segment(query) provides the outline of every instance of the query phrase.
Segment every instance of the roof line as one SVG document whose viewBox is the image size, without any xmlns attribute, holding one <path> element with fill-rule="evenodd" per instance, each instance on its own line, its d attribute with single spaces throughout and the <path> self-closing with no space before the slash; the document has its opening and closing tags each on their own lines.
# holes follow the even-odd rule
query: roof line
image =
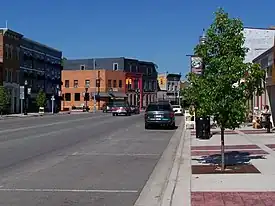
<svg viewBox="0 0 275 206">
<path fill-rule="evenodd" d="M 58 52 L 61 52 L 62 54 L 62 51 L 52 47 L 46 45 L 38 42 L 34 40 L 30 39 L 26 37 L 23 37 L 24 40 L 31 42 L 44 47 L 48 49 L 54 50 Z"/>
<path fill-rule="evenodd" d="M 265 30 L 275 30 L 275 28 L 263 28 L 259 27 L 261 28 L 253 27 L 244 27 L 244 29 L 252 29 Z"/>
<path fill-rule="evenodd" d="M 272 47 L 267 50 L 252 60 L 253 64 L 254 63 L 265 56 L 266 55 L 270 53 L 270 51 L 271 53 L 274 47 L 273 45 Z"/>
</svg>

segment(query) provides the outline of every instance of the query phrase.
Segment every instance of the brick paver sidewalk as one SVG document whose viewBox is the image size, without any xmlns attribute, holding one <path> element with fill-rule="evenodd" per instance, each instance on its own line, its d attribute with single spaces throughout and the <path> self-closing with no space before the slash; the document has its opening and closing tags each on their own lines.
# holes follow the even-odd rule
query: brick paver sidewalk
<svg viewBox="0 0 275 206">
<path fill-rule="evenodd" d="M 235 173 L 225 174 L 212 174 L 209 170 L 207 175 L 204 169 L 210 165 L 218 164 L 220 160 L 220 133 L 215 134 L 210 140 L 197 140 L 194 135 L 194 132 L 190 132 L 190 150 L 192 170 L 191 185 L 191 206 L 223 206 L 227 205 L 242 206 L 275 206 L 275 133 L 268 134 L 263 130 L 242 129 L 234 131 L 227 130 L 225 134 L 226 156 L 226 161 L 230 164 L 236 165 L 235 168 L 249 167 L 255 170 L 249 173 L 248 169 L 240 171 L 241 169 Z M 195 168 L 202 168 L 200 169 L 195 172 Z"/>
</svg>

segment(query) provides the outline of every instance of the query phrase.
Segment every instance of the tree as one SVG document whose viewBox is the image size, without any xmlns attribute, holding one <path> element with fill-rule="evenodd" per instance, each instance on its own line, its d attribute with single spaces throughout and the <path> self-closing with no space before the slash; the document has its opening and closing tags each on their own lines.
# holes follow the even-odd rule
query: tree
<svg viewBox="0 0 275 206">
<path fill-rule="evenodd" d="M 36 100 L 36 102 L 38 107 L 44 107 L 46 104 L 46 95 L 44 91 L 42 90 L 41 89 L 37 95 Z"/>
<path fill-rule="evenodd" d="M 7 109 L 10 103 L 10 98 L 7 90 L 4 86 L 0 86 L 0 112 L 2 117 L 3 111 L 4 113 Z"/>
<path fill-rule="evenodd" d="M 223 9 L 219 9 L 216 13 L 215 19 L 206 33 L 206 39 L 204 43 L 196 46 L 195 50 L 195 54 L 203 58 L 204 66 L 204 70 L 203 75 L 199 76 L 194 74 L 188 74 L 188 80 L 191 84 L 187 89 L 185 93 L 185 97 L 196 106 L 196 116 L 204 116 L 213 115 L 217 121 L 218 125 L 221 130 L 221 170 L 225 171 L 224 142 L 224 133 L 225 129 L 234 129 L 238 127 L 245 121 L 247 108 L 247 101 L 255 92 L 262 93 L 261 83 L 265 73 L 258 64 L 244 63 L 245 56 L 248 49 L 244 47 L 243 25 L 241 20 L 234 18 L 229 18 L 228 13 L 225 13 Z"/>
<path fill-rule="evenodd" d="M 67 59 L 66 57 L 62 57 L 61 62 L 61 66 L 64 67 L 64 64 Z"/>
</svg>

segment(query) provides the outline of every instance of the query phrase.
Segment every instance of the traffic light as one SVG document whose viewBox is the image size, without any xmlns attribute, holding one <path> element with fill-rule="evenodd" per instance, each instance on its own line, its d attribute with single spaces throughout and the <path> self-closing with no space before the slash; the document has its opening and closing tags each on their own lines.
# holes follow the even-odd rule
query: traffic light
<svg viewBox="0 0 275 206">
<path fill-rule="evenodd" d="M 100 79 L 96 79 L 96 87 L 99 88 L 100 88 Z"/>
<path fill-rule="evenodd" d="M 89 93 L 85 93 L 84 97 L 84 101 L 89 101 L 90 97 Z"/>
</svg>

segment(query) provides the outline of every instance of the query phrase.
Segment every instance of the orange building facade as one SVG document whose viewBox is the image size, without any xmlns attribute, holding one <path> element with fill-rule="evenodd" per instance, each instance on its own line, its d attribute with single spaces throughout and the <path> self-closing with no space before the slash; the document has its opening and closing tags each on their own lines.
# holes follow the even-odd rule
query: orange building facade
<svg viewBox="0 0 275 206">
<path fill-rule="evenodd" d="M 125 99 L 128 97 L 125 93 L 125 81 L 126 83 L 125 73 L 122 71 L 114 71 L 108 70 L 101 69 L 97 70 L 62 70 L 62 83 L 63 81 L 62 90 L 62 94 L 63 100 L 61 106 L 63 110 L 70 110 L 74 108 L 79 108 L 87 105 L 92 111 L 95 105 L 97 109 L 101 109 L 104 104 L 109 103 L 117 99 Z M 85 98 L 86 91 L 88 94 L 88 99 Z"/>
</svg>

